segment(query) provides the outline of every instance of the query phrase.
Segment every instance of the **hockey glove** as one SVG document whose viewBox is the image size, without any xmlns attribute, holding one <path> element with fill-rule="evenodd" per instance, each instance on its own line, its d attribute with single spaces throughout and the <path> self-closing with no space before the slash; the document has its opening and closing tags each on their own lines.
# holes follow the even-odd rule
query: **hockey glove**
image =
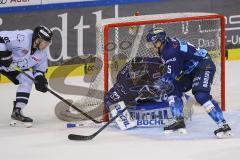
<svg viewBox="0 0 240 160">
<path fill-rule="evenodd" d="M 36 83 L 35 81 L 35 86 L 36 90 L 37 90 L 44 93 L 48 91 L 47 85 L 48 85 L 47 79 L 43 76 L 41 75 L 39 75 L 35 77 Z"/>
<path fill-rule="evenodd" d="M 9 67 L 11 64 L 13 60 L 12 56 L 12 52 L 8 51 L 0 51 L 0 66 L 2 66 Z"/>
</svg>

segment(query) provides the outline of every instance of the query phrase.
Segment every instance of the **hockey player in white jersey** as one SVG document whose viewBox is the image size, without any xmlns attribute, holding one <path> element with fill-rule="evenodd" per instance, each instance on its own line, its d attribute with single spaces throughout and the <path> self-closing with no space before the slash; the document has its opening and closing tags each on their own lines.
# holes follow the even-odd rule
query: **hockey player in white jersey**
<svg viewBox="0 0 240 160">
<path fill-rule="evenodd" d="M 36 90 L 44 93 L 47 92 L 47 86 L 48 82 L 45 76 L 48 66 L 47 59 L 47 48 L 51 42 L 53 34 L 51 30 L 44 26 L 37 26 L 33 31 L 28 29 L 24 30 L 6 31 L 0 31 L 0 74 L 4 75 L 16 85 L 18 86 L 16 93 L 16 99 L 13 103 L 13 109 L 11 117 L 13 121 L 11 122 L 10 126 L 15 126 L 19 122 L 24 123 L 26 127 L 31 127 L 33 121 L 30 117 L 24 116 L 22 112 L 23 108 L 27 105 L 29 97 L 31 93 L 31 89 L 34 82 L 23 74 L 15 70 L 13 66 L 19 67 L 29 75 L 33 77 L 36 81 L 35 86 Z"/>
</svg>

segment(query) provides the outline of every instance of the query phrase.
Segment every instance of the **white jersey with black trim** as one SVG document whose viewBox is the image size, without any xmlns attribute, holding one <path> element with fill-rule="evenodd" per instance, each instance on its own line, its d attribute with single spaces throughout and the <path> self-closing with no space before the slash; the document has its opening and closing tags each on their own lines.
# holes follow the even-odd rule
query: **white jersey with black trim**
<svg viewBox="0 0 240 160">
<path fill-rule="evenodd" d="M 5 40 L 6 49 L 12 52 L 13 58 L 13 64 L 18 66 L 22 69 L 25 70 L 32 67 L 34 71 L 35 70 L 38 70 L 45 73 L 48 67 L 47 60 L 47 49 L 43 50 L 44 51 L 36 50 L 32 55 L 31 53 L 32 39 L 33 31 L 28 29 L 25 30 L 7 31 L 0 31 L 0 37 Z M 2 69 L 8 72 L 13 70 L 12 68 L 8 67 L 2 67 Z"/>
</svg>

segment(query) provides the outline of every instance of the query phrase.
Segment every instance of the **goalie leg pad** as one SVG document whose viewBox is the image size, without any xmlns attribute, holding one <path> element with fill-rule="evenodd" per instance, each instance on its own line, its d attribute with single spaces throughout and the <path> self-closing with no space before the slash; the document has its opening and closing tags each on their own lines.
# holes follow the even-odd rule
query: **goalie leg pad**
<svg viewBox="0 0 240 160">
<path fill-rule="evenodd" d="M 113 117 L 117 115 L 117 114 L 119 115 L 116 119 L 115 121 L 118 126 L 121 130 L 125 130 L 136 127 L 137 125 L 137 121 L 132 119 L 131 118 L 130 114 L 126 109 L 123 113 L 122 110 L 127 107 L 126 106 L 124 102 L 122 101 L 117 103 L 116 103 L 112 105 L 109 107 L 110 111 L 110 116 Z"/>
</svg>

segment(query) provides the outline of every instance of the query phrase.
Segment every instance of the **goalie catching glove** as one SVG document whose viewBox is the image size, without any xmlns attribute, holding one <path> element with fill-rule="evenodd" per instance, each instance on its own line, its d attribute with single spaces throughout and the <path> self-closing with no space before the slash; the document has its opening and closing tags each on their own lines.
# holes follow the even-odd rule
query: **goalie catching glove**
<svg viewBox="0 0 240 160">
<path fill-rule="evenodd" d="M 125 130 L 136 127 L 137 125 L 137 121 L 132 119 L 129 112 L 126 109 L 123 113 L 122 110 L 127 107 L 126 106 L 124 102 L 123 101 L 116 103 L 112 105 L 109 107 L 110 111 L 110 117 L 113 117 L 117 115 L 118 114 L 119 116 L 117 117 L 115 121 L 118 126 L 121 130 Z"/>
<path fill-rule="evenodd" d="M 37 90 L 44 93 L 48 91 L 47 85 L 48 85 L 47 79 L 42 75 L 38 75 L 35 77 L 36 83 L 35 81 L 35 86 L 36 90 Z"/>
</svg>

